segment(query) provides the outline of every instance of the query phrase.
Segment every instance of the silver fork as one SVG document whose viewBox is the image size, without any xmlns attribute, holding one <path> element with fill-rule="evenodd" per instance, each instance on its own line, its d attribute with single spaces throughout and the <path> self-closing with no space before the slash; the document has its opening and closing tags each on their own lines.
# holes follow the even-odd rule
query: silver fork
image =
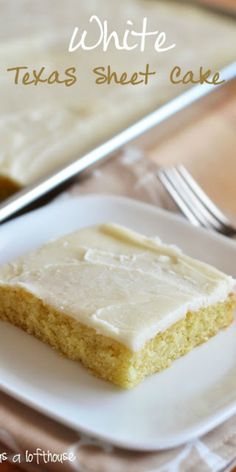
<svg viewBox="0 0 236 472">
<path fill-rule="evenodd" d="M 183 165 L 179 165 L 174 167 L 158 170 L 157 174 L 163 185 L 182 212 L 193 225 L 200 226 L 216 231 L 224 235 L 232 238 L 236 236 L 236 227 L 230 221 L 205 193 L 199 185 L 193 178 Z"/>
</svg>

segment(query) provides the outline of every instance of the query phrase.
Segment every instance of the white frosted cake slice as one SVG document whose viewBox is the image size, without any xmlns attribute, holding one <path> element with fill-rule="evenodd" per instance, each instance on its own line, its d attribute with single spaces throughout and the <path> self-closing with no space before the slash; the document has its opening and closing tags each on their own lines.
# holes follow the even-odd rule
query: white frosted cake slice
<svg viewBox="0 0 236 472">
<path fill-rule="evenodd" d="M 233 294 L 234 280 L 211 266 L 184 255 L 178 248 L 164 244 L 157 238 L 151 239 L 112 223 L 83 229 L 47 244 L 38 250 L 2 267 L 0 271 L 0 318 L 8 321 L 45 341 L 71 359 L 80 361 L 95 374 L 124 388 L 133 387 L 147 376 L 171 365 L 172 361 L 188 352 L 192 348 L 205 341 L 232 322 L 235 299 Z"/>
</svg>

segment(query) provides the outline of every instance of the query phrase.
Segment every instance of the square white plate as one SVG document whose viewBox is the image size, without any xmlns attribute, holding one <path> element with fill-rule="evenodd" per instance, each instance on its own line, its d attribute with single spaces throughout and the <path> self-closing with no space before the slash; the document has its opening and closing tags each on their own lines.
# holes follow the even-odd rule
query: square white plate
<svg viewBox="0 0 236 472">
<path fill-rule="evenodd" d="M 142 384 L 130 391 L 122 391 L 110 384 L 92 376 L 78 363 L 63 358 L 46 345 L 20 330 L 4 322 L 0 322 L 0 375 L 2 389 L 28 404 L 54 418 L 76 429 L 127 448 L 150 450 L 173 447 L 188 441 L 208 431 L 222 422 L 236 412 L 236 323 L 184 357 L 174 362 L 171 368 L 146 379 Z M 188 253 L 212 264 L 230 274 L 236 277 L 236 244 L 228 239 L 191 226 L 181 218 L 152 206 L 124 198 L 123 197 L 95 196 L 63 198 L 38 210 L 16 219 L 2 226 L 0 232 L 0 264 L 7 262 L 24 253 L 37 247 L 52 238 L 58 237 L 81 227 L 102 222 L 117 222 L 149 235 L 157 235 L 167 242 L 177 244 Z"/>
</svg>

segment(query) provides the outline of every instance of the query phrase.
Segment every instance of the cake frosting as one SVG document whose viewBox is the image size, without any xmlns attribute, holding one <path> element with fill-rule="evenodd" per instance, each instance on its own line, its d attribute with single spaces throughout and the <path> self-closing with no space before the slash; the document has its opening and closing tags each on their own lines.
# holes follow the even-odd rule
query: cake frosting
<svg viewBox="0 0 236 472">
<path fill-rule="evenodd" d="M 165 330 L 179 320 L 184 318 L 188 311 L 194 311 L 224 301 L 233 290 L 235 282 L 233 278 L 206 264 L 184 255 L 178 247 L 163 244 L 159 238 L 149 238 L 115 224 L 104 224 L 83 229 L 47 244 L 38 250 L 1 268 L 0 285 L 19 286 L 65 314 L 74 318 L 81 323 L 94 328 L 99 333 L 117 340 L 133 351 L 141 350 L 144 344 L 158 333 Z"/>
<path fill-rule="evenodd" d="M 215 72 L 236 59 L 235 21 L 200 8 L 191 2 L 177 2 L 138 0 L 122 0 L 118 1 L 102 0 L 96 1 L 60 0 L 60 8 L 55 8 L 56 2 L 40 2 L 29 0 L 17 0 L 17 15 L 15 8 L 16 0 L 1 0 L 0 32 L 1 36 L 0 53 L 2 68 L 0 76 L 0 134 L 1 138 L 0 161 L 0 186 L 5 185 L 1 179 L 7 178 L 19 186 L 25 186 L 46 175 L 100 143 L 162 104 L 186 90 L 187 85 L 173 85 L 169 79 L 170 70 L 177 65 L 182 68 L 183 74 L 191 69 L 197 79 L 200 65 Z M 77 51 L 68 54 L 69 39 L 75 26 L 89 30 L 89 39 L 93 44 L 97 36 L 97 27 L 93 28 L 89 21 L 91 14 L 108 21 L 108 31 L 115 30 L 121 37 L 124 33 L 128 20 L 132 20 L 135 29 L 140 30 L 142 19 L 147 16 L 149 30 L 159 30 L 165 32 L 170 43 L 176 43 L 176 48 L 167 52 L 158 54 L 153 47 L 152 37 L 144 54 L 137 49 L 130 51 L 121 51 L 111 46 L 105 54 L 101 48 L 91 51 Z M 58 70 L 63 79 L 65 68 L 76 66 L 77 83 L 71 87 L 55 84 L 22 85 L 14 83 L 15 74 L 6 69 L 21 65 L 28 67 L 27 71 L 32 79 L 32 70 L 39 71 L 42 66 L 46 68 L 44 78 L 49 76 L 52 71 Z M 108 85 L 96 85 L 96 76 L 92 72 L 95 67 L 111 65 L 113 71 L 120 76 L 125 71 L 130 78 L 132 73 L 145 70 L 146 63 L 156 73 L 147 84 L 121 86 L 113 82 Z"/>
</svg>

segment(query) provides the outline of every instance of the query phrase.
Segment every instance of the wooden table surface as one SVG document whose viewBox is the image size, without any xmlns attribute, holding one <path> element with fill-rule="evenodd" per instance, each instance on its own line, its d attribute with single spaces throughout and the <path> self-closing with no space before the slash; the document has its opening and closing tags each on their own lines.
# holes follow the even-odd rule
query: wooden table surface
<svg viewBox="0 0 236 472">
<path fill-rule="evenodd" d="M 202 0 L 202 3 L 204 3 L 215 6 L 215 5 L 221 7 L 230 9 L 235 11 L 236 9 L 236 4 L 235 0 Z"/>
<path fill-rule="evenodd" d="M 185 117 L 183 123 L 178 128 L 162 139 L 159 139 L 156 145 L 150 149 L 150 155 L 152 159 L 161 166 L 172 166 L 180 163 L 186 166 L 186 167 L 209 195 L 216 204 L 236 222 L 236 189 L 235 185 L 236 167 L 235 151 L 236 147 L 236 80 L 214 93 L 200 105 L 201 101 L 197 106 L 197 110 L 193 113 L 194 107 L 184 112 Z M 189 117 L 190 112 L 194 115 Z"/>
</svg>

